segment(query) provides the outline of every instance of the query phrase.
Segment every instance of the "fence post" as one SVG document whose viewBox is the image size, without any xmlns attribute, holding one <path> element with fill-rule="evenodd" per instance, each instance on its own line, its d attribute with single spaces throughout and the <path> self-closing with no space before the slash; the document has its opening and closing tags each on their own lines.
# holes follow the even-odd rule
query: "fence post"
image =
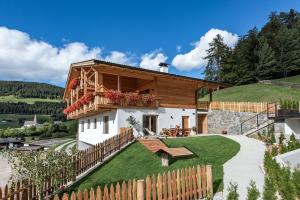
<svg viewBox="0 0 300 200">
<path fill-rule="evenodd" d="M 213 187 L 212 172 L 212 167 L 211 165 L 207 165 L 206 168 L 207 185 L 207 192 L 208 196 L 212 197 L 213 195 Z"/>
<path fill-rule="evenodd" d="M 138 180 L 137 183 L 137 200 L 144 200 L 144 180 L 140 179 L 142 180 Z"/>
</svg>

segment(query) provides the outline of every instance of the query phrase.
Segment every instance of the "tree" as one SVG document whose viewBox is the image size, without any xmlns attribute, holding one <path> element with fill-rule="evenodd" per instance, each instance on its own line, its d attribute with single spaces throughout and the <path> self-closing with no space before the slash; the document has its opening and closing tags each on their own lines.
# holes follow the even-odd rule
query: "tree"
<svg viewBox="0 0 300 200">
<path fill-rule="evenodd" d="M 238 185 L 230 182 L 230 184 L 228 188 L 228 191 L 227 198 L 225 199 L 230 200 L 238 200 L 239 196 L 238 192 L 237 194 Z"/>
<path fill-rule="evenodd" d="M 260 193 L 256 186 L 255 182 L 252 180 L 251 180 L 250 184 L 247 188 L 247 200 L 256 200 L 260 197 Z"/>
<path fill-rule="evenodd" d="M 235 55 L 233 50 L 231 49 L 229 49 L 227 54 L 223 59 L 221 65 L 221 69 L 220 76 L 221 82 L 227 83 L 229 84 L 236 85 L 239 81 L 239 73 L 238 75 L 239 68 L 236 62 L 236 55 Z"/>
<path fill-rule="evenodd" d="M 204 58 L 208 60 L 208 62 L 204 72 L 205 76 L 205 79 L 215 81 L 220 81 L 221 63 L 223 58 L 225 57 L 229 50 L 229 48 L 224 42 L 223 37 L 219 34 L 218 33 L 211 43 L 209 43 L 209 47 L 211 47 L 205 52 L 207 52 L 207 56 Z"/>
<path fill-rule="evenodd" d="M 236 62 L 238 66 L 238 71 L 239 79 L 237 83 L 239 85 L 243 84 L 247 84 L 257 82 L 256 75 L 256 68 L 258 61 L 258 57 L 256 52 L 258 48 L 259 43 L 258 40 L 258 29 L 254 28 L 248 32 L 248 34 L 241 38 L 238 43 L 235 49 L 236 53 Z"/>
<path fill-rule="evenodd" d="M 257 52 L 258 60 L 257 66 L 256 69 L 257 79 L 259 80 L 266 79 L 270 79 L 275 76 L 274 75 L 276 71 L 276 63 L 275 54 L 271 47 L 270 47 L 266 38 L 265 37 L 261 37 L 259 40 L 259 44 Z"/>
</svg>

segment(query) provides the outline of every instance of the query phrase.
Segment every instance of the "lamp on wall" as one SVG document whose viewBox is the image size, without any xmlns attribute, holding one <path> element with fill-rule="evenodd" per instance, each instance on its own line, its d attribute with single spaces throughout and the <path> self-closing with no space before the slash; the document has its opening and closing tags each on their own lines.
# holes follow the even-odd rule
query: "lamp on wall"
<svg viewBox="0 0 300 200">
<path fill-rule="evenodd" d="M 170 116 L 171 119 L 173 119 L 173 116 Z"/>
</svg>

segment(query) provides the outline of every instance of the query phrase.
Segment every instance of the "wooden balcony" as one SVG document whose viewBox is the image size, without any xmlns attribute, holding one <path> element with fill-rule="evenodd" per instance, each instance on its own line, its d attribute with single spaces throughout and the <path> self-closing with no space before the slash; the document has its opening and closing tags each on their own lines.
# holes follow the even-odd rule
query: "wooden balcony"
<svg viewBox="0 0 300 200">
<path fill-rule="evenodd" d="M 105 94 L 100 93 L 99 94 L 95 96 L 93 100 L 89 102 L 89 103 L 82 106 L 78 109 L 67 114 L 67 118 L 70 119 L 76 119 L 81 117 L 88 116 L 101 112 L 107 111 L 119 108 L 146 108 L 157 109 L 159 105 L 159 101 L 156 97 L 151 103 L 147 104 L 143 103 L 139 101 L 135 104 L 126 102 L 127 101 L 123 100 L 119 102 L 113 102 L 108 98 L 103 95 Z"/>
</svg>

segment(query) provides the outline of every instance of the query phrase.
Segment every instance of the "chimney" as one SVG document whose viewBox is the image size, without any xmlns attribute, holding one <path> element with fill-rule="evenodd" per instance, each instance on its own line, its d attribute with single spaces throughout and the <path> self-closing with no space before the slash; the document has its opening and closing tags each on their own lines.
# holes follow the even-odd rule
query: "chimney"
<svg viewBox="0 0 300 200">
<path fill-rule="evenodd" d="M 168 73 L 168 64 L 166 63 L 159 63 L 160 68 L 159 71 L 161 72 Z"/>
</svg>

